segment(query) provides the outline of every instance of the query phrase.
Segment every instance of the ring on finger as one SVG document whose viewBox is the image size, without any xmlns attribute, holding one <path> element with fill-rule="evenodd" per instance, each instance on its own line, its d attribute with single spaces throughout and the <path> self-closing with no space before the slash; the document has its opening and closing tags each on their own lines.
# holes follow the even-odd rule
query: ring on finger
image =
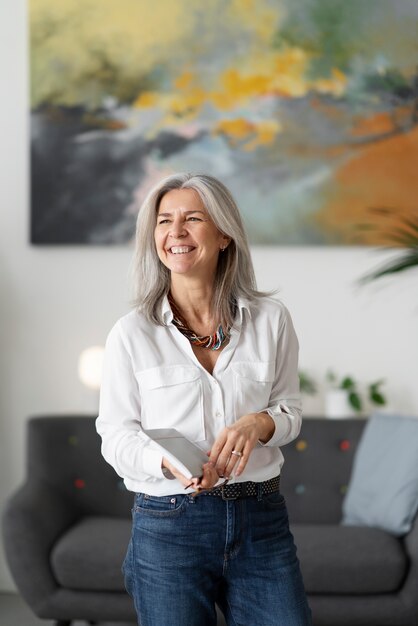
<svg viewBox="0 0 418 626">
<path fill-rule="evenodd" d="M 236 451 L 237 450 L 232 450 L 231 453 L 231 455 L 234 455 L 240 457 L 242 456 L 242 452 Z"/>
</svg>

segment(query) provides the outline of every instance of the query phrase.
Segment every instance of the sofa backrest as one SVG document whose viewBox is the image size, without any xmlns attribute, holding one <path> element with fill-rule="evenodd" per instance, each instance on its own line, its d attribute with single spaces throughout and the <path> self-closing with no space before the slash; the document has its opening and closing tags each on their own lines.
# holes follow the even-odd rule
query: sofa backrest
<svg viewBox="0 0 418 626">
<path fill-rule="evenodd" d="M 34 417 L 28 423 L 27 458 L 27 479 L 44 481 L 74 503 L 84 514 L 122 516 L 129 517 L 134 495 L 126 490 L 122 480 L 104 460 L 100 451 L 101 441 L 95 430 L 95 417 L 78 415 Z M 300 438 L 282 448 L 285 459 L 282 474 L 281 487 L 287 501 L 291 522 L 322 523 L 335 523 L 340 521 L 342 502 L 350 477 L 353 457 L 366 420 L 358 419 L 331 420 L 322 418 L 304 418 Z"/>
<path fill-rule="evenodd" d="M 27 480 L 39 480 L 48 484 L 74 503 L 84 515 L 108 515 L 118 517 L 128 517 L 132 508 L 133 494 L 127 491 L 122 480 L 101 456 L 101 441 L 95 429 L 95 418 L 89 415 L 65 415 L 57 416 L 34 417 L 29 420 L 27 434 Z"/>
<path fill-rule="evenodd" d="M 302 429 L 298 439 L 282 448 L 285 461 L 282 471 L 281 489 L 286 499 L 291 523 L 338 523 L 342 516 L 342 503 L 349 483 L 354 454 L 357 448 L 366 420 L 361 418 L 341 419 L 316 418 L 303 418 Z"/>
</svg>

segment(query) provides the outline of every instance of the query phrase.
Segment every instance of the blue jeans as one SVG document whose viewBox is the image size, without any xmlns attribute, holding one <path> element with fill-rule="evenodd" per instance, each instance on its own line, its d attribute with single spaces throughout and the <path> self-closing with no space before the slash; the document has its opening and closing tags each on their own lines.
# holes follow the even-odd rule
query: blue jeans
<svg viewBox="0 0 418 626">
<path fill-rule="evenodd" d="M 216 626 L 215 602 L 219 605 L 229 626 L 311 626 L 311 615 L 307 602 L 293 538 L 289 530 L 286 504 L 282 495 L 277 492 L 263 496 L 225 501 L 221 498 L 202 494 L 195 498 L 183 494 L 161 497 L 137 494 L 134 501 L 132 535 L 123 567 L 126 588 L 133 598 L 140 626 Z"/>
</svg>

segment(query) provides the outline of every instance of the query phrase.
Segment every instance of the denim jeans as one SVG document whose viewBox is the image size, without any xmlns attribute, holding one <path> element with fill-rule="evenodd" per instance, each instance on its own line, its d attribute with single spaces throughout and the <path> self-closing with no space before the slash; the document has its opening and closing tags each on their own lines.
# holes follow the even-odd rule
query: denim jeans
<svg viewBox="0 0 418 626">
<path fill-rule="evenodd" d="M 126 588 L 133 598 L 140 626 L 216 626 L 215 602 L 219 605 L 229 626 L 311 626 L 311 615 L 307 602 L 293 538 L 289 530 L 286 504 L 282 495 L 277 492 L 269 495 L 232 500 L 202 494 L 196 498 L 182 494 L 158 497 L 136 493 L 133 511 L 132 536 L 123 566 Z"/>
</svg>

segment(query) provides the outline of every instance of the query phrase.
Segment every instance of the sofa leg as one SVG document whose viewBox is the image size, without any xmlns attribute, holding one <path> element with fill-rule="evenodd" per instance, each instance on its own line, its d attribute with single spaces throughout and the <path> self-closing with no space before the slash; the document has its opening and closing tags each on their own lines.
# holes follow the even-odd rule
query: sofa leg
<svg viewBox="0 0 418 626">
<path fill-rule="evenodd" d="M 71 626 L 71 620 L 57 620 L 54 625 L 55 626 Z"/>
</svg>

